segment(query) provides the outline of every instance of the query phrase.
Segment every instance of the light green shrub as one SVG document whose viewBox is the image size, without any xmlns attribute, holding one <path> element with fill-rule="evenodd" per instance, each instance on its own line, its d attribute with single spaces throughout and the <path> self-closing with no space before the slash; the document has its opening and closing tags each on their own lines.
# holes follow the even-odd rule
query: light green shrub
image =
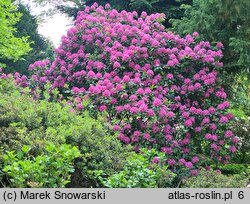
<svg viewBox="0 0 250 204">
<path fill-rule="evenodd" d="M 240 175 L 227 176 L 212 170 L 211 171 L 201 170 L 198 176 L 189 178 L 184 181 L 182 186 L 180 187 L 191 188 L 242 188 L 246 187 L 248 180 L 247 178 Z"/>
<path fill-rule="evenodd" d="M 46 151 L 45 153 L 35 157 L 29 154 L 30 147 L 24 146 L 21 151 L 16 152 L 12 151 L 8 152 L 4 157 L 4 166 L 3 171 L 8 177 L 10 181 L 10 186 L 15 188 L 34 187 L 45 187 L 50 188 L 57 187 L 55 188 L 63 187 L 70 182 L 70 175 L 74 170 L 73 162 L 75 158 L 79 157 L 80 153 L 78 149 L 65 144 L 58 146 L 51 144 L 46 147 Z"/>
<path fill-rule="evenodd" d="M 105 121 L 100 116 L 96 119 L 91 118 L 87 111 L 80 114 L 72 112 L 65 101 L 57 102 L 53 100 L 49 102 L 49 98 L 45 94 L 44 99 L 35 100 L 28 94 L 31 90 L 24 90 L 22 95 L 18 87 L 14 86 L 11 79 L 0 79 L 0 168 L 0 185 L 3 186 L 7 182 L 2 171 L 3 165 L 3 157 L 7 152 L 15 150 L 17 152 L 21 150 L 24 145 L 30 146 L 29 154 L 35 157 L 46 154 L 46 146 L 52 142 L 56 147 L 66 143 L 76 147 L 80 150 L 81 155 L 74 164 L 76 170 L 72 176 L 71 183 L 67 186 L 88 187 L 97 185 L 93 177 L 92 171 L 102 169 L 108 174 L 112 174 L 117 170 L 121 169 L 130 147 L 123 147 L 121 143 L 116 139 L 117 135 L 112 135 Z"/>
</svg>

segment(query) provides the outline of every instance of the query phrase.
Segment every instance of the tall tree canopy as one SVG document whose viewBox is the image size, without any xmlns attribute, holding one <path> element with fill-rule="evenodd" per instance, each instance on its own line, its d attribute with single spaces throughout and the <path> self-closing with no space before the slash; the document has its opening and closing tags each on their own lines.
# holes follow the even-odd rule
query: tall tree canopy
<svg viewBox="0 0 250 204">
<path fill-rule="evenodd" d="M 18 4 L 17 7 L 17 11 L 22 15 L 17 23 L 13 26 L 16 30 L 17 32 L 14 33 L 14 36 L 18 38 L 22 38 L 24 36 L 29 36 L 30 47 L 32 48 L 32 51 L 28 52 L 23 55 L 23 59 L 20 59 L 16 61 L 14 61 L 10 59 L 2 59 L 3 63 L 7 65 L 6 67 L 6 71 L 4 72 L 13 72 L 17 71 L 23 74 L 28 74 L 28 66 L 34 62 L 34 61 L 41 60 L 47 58 L 49 58 L 53 56 L 52 47 L 48 41 L 42 36 L 38 33 L 38 25 L 36 17 L 32 15 L 28 7 L 22 4 Z"/>
<path fill-rule="evenodd" d="M 15 34 L 17 29 L 14 27 L 19 20 L 20 20 L 21 14 L 15 11 L 17 10 L 16 6 L 12 4 L 11 0 L 0 0 L 0 66 L 4 66 L 3 65 L 2 59 L 11 59 L 15 60 L 20 59 L 23 55 L 31 50 L 30 45 L 28 41 L 28 37 L 24 36 L 20 37 L 16 37 Z"/>
</svg>

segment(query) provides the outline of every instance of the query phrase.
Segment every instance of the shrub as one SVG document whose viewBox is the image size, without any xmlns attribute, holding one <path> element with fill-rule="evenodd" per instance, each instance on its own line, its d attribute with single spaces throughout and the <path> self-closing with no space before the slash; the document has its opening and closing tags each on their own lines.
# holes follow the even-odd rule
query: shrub
<svg viewBox="0 0 250 204">
<path fill-rule="evenodd" d="M 0 79 L 0 87 L 2 87 L 0 94 L 0 129 L 2 130 L 0 134 L 1 151 L 1 155 L 5 155 L 6 151 L 19 150 L 25 145 L 31 146 L 31 151 L 35 156 L 43 151 L 48 141 L 52 142 L 59 145 L 65 141 L 64 135 L 59 133 L 58 130 L 64 126 L 72 122 L 74 114 L 69 112 L 70 107 L 57 103 L 49 102 L 45 100 L 34 101 L 32 97 L 25 93 L 25 89 L 21 95 L 18 89 L 12 82 L 11 79 Z M 7 91 L 3 91 L 6 86 Z"/>
<path fill-rule="evenodd" d="M 121 169 L 125 160 L 129 147 L 123 147 L 120 141 L 116 140 L 117 135 L 111 134 L 105 122 L 102 118 L 94 119 L 90 117 L 87 110 L 80 115 L 71 110 L 71 107 L 63 101 L 59 102 L 50 102 L 46 99 L 42 100 L 33 100 L 33 97 L 28 94 L 30 90 L 22 90 L 22 94 L 19 93 L 18 87 L 15 87 L 11 79 L 0 79 L 0 166 L 2 171 L 3 165 L 3 156 L 9 151 L 20 151 L 24 145 L 30 146 L 29 155 L 35 157 L 46 154 L 46 146 L 52 142 L 56 147 L 66 143 L 73 146 L 77 146 L 82 155 L 75 161 L 74 166 L 76 170 L 72 176 L 72 180 L 69 186 L 75 185 L 81 187 L 88 187 L 96 185 L 92 177 L 92 171 L 100 169 L 104 170 L 108 174 L 114 173 L 117 170 Z M 1 183 L 6 183 L 5 179 L 0 175 Z"/>
<path fill-rule="evenodd" d="M 78 147 L 83 157 L 76 163 L 76 174 L 72 176 L 74 176 L 72 185 L 82 187 L 94 187 L 98 184 L 94 176 L 93 171 L 98 170 L 102 170 L 108 175 L 120 170 L 123 166 L 127 156 L 130 151 L 131 151 L 129 146 L 123 147 L 120 141 L 116 139 L 117 135 L 111 134 L 107 126 L 105 128 L 105 121 L 100 118 L 96 120 L 88 116 L 88 113 L 82 113 L 82 116 L 78 118 L 78 121 L 75 121 L 74 125 L 68 127 L 65 131 L 69 134 L 65 137 L 66 139 L 66 143 L 71 144 Z"/>
<path fill-rule="evenodd" d="M 170 187 L 175 175 L 170 171 L 166 169 L 168 168 L 165 164 L 165 157 L 164 153 L 158 153 L 153 149 L 149 150 L 143 149 L 141 154 L 132 153 L 127 159 L 127 161 L 124 166 L 123 170 L 111 175 L 107 178 L 103 178 L 103 171 L 96 171 L 96 176 L 101 182 L 104 187 L 113 188 L 145 188 L 166 187 Z"/>
<path fill-rule="evenodd" d="M 4 157 L 4 165 L 3 172 L 9 177 L 10 181 L 10 186 L 15 188 L 34 187 L 45 187 L 49 188 L 58 187 L 65 187 L 66 184 L 70 182 L 70 175 L 74 170 L 73 164 L 73 160 L 79 156 L 80 154 L 79 150 L 75 147 L 72 147 L 68 145 L 64 145 L 56 146 L 51 144 L 48 146 L 46 146 L 46 153 L 38 156 L 34 157 L 28 154 L 31 147 L 25 146 L 21 149 L 23 150 L 16 153 L 13 151 L 8 152 Z"/>
<path fill-rule="evenodd" d="M 224 174 L 239 174 L 246 173 L 248 172 L 248 168 L 247 165 L 241 164 L 227 164 L 223 165 L 219 165 L 217 168 Z"/>
<path fill-rule="evenodd" d="M 25 86 L 31 85 L 34 92 L 36 87 L 43 87 L 49 80 L 52 84 L 51 89 L 58 88 L 65 97 L 72 96 L 76 97 L 72 104 L 77 109 L 81 111 L 85 108 L 90 111 L 91 116 L 96 116 L 100 112 L 105 112 L 115 131 L 119 132 L 118 139 L 126 144 L 131 143 L 137 149 L 143 147 L 154 148 L 165 153 L 171 162 L 170 168 L 175 170 L 182 169 L 192 170 L 198 167 L 201 159 L 196 155 L 204 155 L 212 158 L 217 162 L 223 162 L 227 163 L 231 155 L 236 152 L 236 140 L 234 135 L 228 128 L 228 124 L 233 116 L 225 110 L 230 106 L 226 95 L 217 78 L 216 69 L 223 65 L 218 61 L 222 56 L 222 43 L 217 43 L 216 47 L 207 42 L 197 42 L 198 33 L 194 33 L 183 38 L 170 32 L 166 32 L 160 22 L 165 18 L 163 14 L 153 14 L 149 16 L 143 12 L 140 17 L 136 12 L 119 12 L 107 8 L 99 7 L 95 4 L 78 13 L 74 27 L 69 30 L 67 36 L 62 36 L 62 43 L 56 51 L 57 56 L 54 62 L 44 61 L 38 61 L 29 67 L 35 73 L 29 81 L 16 76 L 16 82 Z M 82 102 L 90 98 L 92 102 L 84 107 Z"/>
<path fill-rule="evenodd" d="M 196 188 L 245 188 L 247 184 L 248 180 L 247 178 L 240 176 L 242 175 L 226 176 L 224 175 L 215 171 L 211 171 L 201 170 L 198 176 L 189 178 L 183 182 L 183 186 L 181 187 Z"/>
</svg>

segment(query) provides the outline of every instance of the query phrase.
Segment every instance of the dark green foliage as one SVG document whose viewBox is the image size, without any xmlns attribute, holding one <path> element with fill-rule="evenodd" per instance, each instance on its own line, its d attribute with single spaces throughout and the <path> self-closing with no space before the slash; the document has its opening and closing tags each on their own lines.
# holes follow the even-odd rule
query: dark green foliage
<svg viewBox="0 0 250 204">
<path fill-rule="evenodd" d="M 179 19 L 183 16 L 184 12 L 184 9 L 179 8 L 182 4 L 186 4 L 190 5 L 192 4 L 192 0 L 131 0 L 125 1 L 115 0 L 107 1 L 109 0 L 103 1 L 98 1 L 88 0 L 90 1 L 86 1 L 86 5 L 91 5 L 95 2 L 96 2 L 101 5 L 105 5 L 106 3 L 110 3 L 112 7 L 113 8 L 117 9 L 119 11 L 123 10 L 130 11 L 137 11 L 139 15 L 143 10 L 149 14 L 156 13 L 164 13 L 166 16 L 166 20 L 163 24 L 167 27 L 170 27 L 169 19 L 173 18 L 175 19 Z"/>
<path fill-rule="evenodd" d="M 220 173 L 218 173 L 215 171 L 211 171 L 201 170 L 198 176 L 194 177 L 191 177 L 183 181 L 183 183 L 181 187 L 188 188 L 245 188 L 247 184 L 248 180 L 247 178 L 241 175 L 227 176 Z"/>
<path fill-rule="evenodd" d="M 241 164 L 228 164 L 224 165 L 219 165 L 218 168 L 222 173 L 223 174 L 228 174 L 226 175 L 231 174 L 231 175 L 235 174 L 250 173 L 250 172 L 247 171 L 249 171 L 247 165 Z"/>
<path fill-rule="evenodd" d="M 173 26 L 174 31 L 179 34 L 189 34 L 195 31 L 199 32 L 200 36 L 204 39 L 213 42 L 221 41 L 224 46 L 224 56 L 223 61 L 225 65 L 225 69 L 228 73 L 231 72 L 238 72 L 241 70 L 249 70 L 250 59 L 249 55 L 250 51 L 250 34 L 249 36 L 250 28 L 250 17 L 249 13 L 250 5 L 250 0 L 210 0 L 206 1 L 200 0 L 194 0 L 193 6 L 186 6 L 185 16 L 180 20 L 172 20 Z"/>
<path fill-rule="evenodd" d="M 228 91 L 230 99 L 231 99 L 231 103 L 233 110 L 232 110 L 234 114 L 237 118 L 240 118 L 247 119 L 248 116 L 250 116 L 250 88 L 249 73 L 245 72 L 241 72 L 243 73 L 236 73 L 238 74 L 224 76 Z M 241 112 L 243 113 L 239 115 L 240 111 Z"/>
<path fill-rule="evenodd" d="M 163 23 L 166 27 L 170 27 L 169 19 L 173 18 L 174 19 L 180 19 L 184 13 L 184 9 L 179 7 L 183 4 L 192 5 L 193 0 L 84 0 L 86 1 L 78 0 L 71 0 L 63 1 L 59 0 L 55 1 L 47 0 L 34 0 L 34 2 L 40 3 L 49 3 L 62 12 L 67 14 L 72 17 L 76 18 L 78 10 L 84 10 L 85 6 L 92 6 L 95 2 L 99 5 L 105 6 L 108 2 L 111 6 L 111 7 L 120 11 L 124 10 L 129 11 L 137 11 L 139 15 L 142 11 L 146 11 L 148 14 L 157 13 L 155 12 L 161 13 L 165 13 L 166 17 L 166 21 Z M 64 2 L 73 4 L 75 6 L 69 6 Z"/>
</svg>

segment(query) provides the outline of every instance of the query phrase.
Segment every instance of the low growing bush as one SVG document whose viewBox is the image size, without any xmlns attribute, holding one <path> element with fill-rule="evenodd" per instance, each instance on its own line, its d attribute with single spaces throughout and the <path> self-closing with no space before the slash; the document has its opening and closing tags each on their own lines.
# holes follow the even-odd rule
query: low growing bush
<svg viewBox="0 0 250 204">
<path fill-rule="evenodd" d="M 45 147 L 45 153 L 34 157 L 29 154 L 30 147 L 24 146 L 21 151 L 16 152 L 14 151 L 7 152 L 4 156 L 4 164 L 3 171 L 7 176 L 10 181 L 10 187 L 19 188 L 33 187 L 46 188 L 56 188 L 65 187 L 66 184 L 70 182 L 70 175 L 74 170 L 73 162 L 75 158 L 79 157 L 80 153 L 78 149 L 69 145 L 62 144 L 64 145 L 56 146 L 52 144 Z"/>
<path fill-rule="evenodd" d="M 96 176 L 101 182 L 104 187 L 113 188 L 146 188 L 167 187 L 171 187 L 173 180 L 175 176 L 169 169 L 168 171 L 168 166 L 166 166 L 165 157 L 164 153 L 159 153 L 153 149 L 150 150 L 142 149 L 142 152 L 138 154 L 134 153 L 129 156 L 123 168 L 123 170 L 116 173 L 106 178 L 102 176 L 103 172 L 101 171 L 96 171 Z"/>
<path fill-rule="evenodd" d="M 94 119 L 90 117 L 87 111 L 79 114 L 72 110 L 70 106 L 63 101 L 58 102 L 54 101 L 49 102 L 46 95 L 43 100 L 35 100 L 28 94 L 29 90 L 24 89 L 21 94 L 18 87 L 14 86 L 12 79 L 0 79 L 0 167 L 0 171 L 3 169 L 3 155 L 10 151 L 19 152 L 25 144 L 30 147 L 29 155 L 35 158 L 46 153 L 46 146 L 52 142 L 55 146 L 59 146 L 63 144 L 69 144 L 78 148 L 82 155 L 73 163 L 76 170 L 73 174 L 71 182 L 68 186 L 88 187 L 97 185 L 92 177 L 92 171 L 102 169 L 108 174 L 112 174 L 117 170 L 121 169 L 125 160 L 129 147 L 123 147 L 120 141 L 116 139 L 117 135 L 110 133 L 108 126 L 102 118 Z M 0 186 L 7 182 L 0 172 Z"/>
<path fill-rule="evenodd" d="M 210 170 L 211 171 L 201 170 L 199 173 L 199 175 L 195 177 L 191 177 L 184 181 L 182 187 L 191 188 L 245 188 L 248 182 L 248 178 L 244 177 L 241 175 L 228 176 L 224 175 L 219 172 Z"/>
<path fill-rule="evenodd" d="M 249 169 L 248 171 L 248 166 L 245 164 L 227 164 L 223 165 L 219 165 L 217 168 L 223 173 L 221 174 L 227 174 L 225 175 L 231 174 L 231 175 L 235 174 L 239 174 L 248 173 Z"/>
</svg>

